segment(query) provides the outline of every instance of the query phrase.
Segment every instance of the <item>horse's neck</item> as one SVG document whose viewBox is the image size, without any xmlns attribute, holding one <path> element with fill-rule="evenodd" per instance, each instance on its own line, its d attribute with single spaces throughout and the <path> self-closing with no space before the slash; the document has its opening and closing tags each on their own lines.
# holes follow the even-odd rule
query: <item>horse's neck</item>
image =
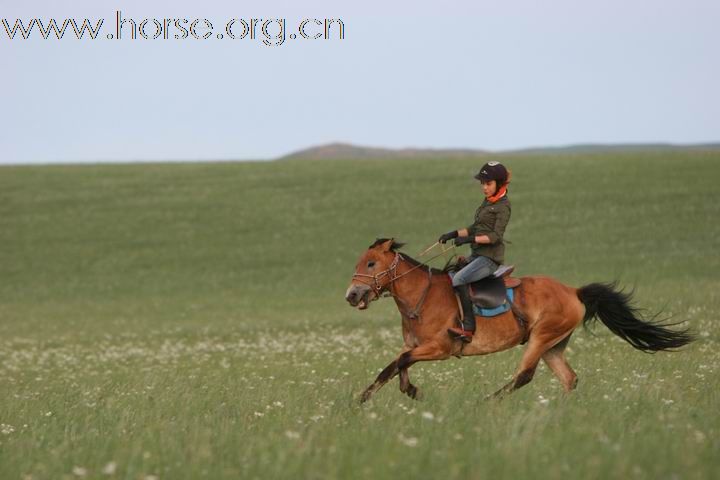
<svg viewBox="0 0 720 480">
<path fill-rule="evenodd" d="M 401 311 L 408 309 L 415 308 L 428 287 L 428 281 L 432 279 L 426 268 L 421 266 L 417 267 L 401 257 L 401 259 L 396 270 L 398 279 L 393 282 L 392 289 L 396 303 Z"/>
</svg>

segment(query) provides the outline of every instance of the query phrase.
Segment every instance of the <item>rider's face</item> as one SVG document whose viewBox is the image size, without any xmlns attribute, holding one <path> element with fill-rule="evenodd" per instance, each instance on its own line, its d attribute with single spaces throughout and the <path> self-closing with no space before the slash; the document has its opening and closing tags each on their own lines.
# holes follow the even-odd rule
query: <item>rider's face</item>
<svg viewBox="0 0 720 480">
<path fill-rule="evenodd" d="M 482 182 L 482 186 L 483 192 L 486 197 L 489 197 L 495 194 L 497 189 L 497 184 L 495 180 L 491 180 L 489 181 L 484 181 Z"/>
</svg>

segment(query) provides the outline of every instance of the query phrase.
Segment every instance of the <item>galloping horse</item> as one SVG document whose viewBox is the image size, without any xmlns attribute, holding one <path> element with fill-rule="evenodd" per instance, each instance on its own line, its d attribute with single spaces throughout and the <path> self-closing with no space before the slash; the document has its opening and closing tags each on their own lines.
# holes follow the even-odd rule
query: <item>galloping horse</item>
<svg viewBox="0 0 720 480">
<path fill-rule="evenodd" d="M 498 398 L 531 382 L 540 359 L 544 360 L 568 393 L 577 386 L 577 376 L 565 359 L 564 352 L 573 331 L 581 324 L 597 317 L 613 332 L 641 351 L 650 352 L 676 349 L 692 341 L 693 337 L 687 330 L 676 331 L 666 328 L 671 325 L 639 319 L 638 309 L 631 305 L 631 295 L 616 289 L 614 284 L 594 283 L 578 288 L 567 286 L 552 278 L 543 276 L 520 277 L 521 283 L 515 290 L 512 309 L 498 316 L 479 319 L 473 341 L 467 344 L 448 335 L 447 329 L 457 324 L 460 312 L 447 269 L 434 269 L 398 251 L 403 244 L 384 238 L 377 240 L 361 255 L 345 298 L 351 306 L 364 310 L 384 293 L 393 297 L 401 314 L 404 345 L 398 357 L 387 366 L 361 395 L 361 402 L 365 402 L 386 383 L 399 374 L 401 391 L 413 399 L 417 397 L 419 389 L 410 382 L 408 368 L 418 361 L 444 360 L 452 356 L 482 355 L 504 350 L 526 342 L 527 346 L 514 378 L 493 395 Z"/>
</svg>

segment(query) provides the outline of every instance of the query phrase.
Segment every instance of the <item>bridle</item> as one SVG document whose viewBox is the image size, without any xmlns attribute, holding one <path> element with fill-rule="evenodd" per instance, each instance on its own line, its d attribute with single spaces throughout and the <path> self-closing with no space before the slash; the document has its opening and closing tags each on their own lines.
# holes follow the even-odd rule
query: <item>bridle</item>
<svg viewBox="0 0 720 480">
<path fill-rule="evenodd" d="M 394 281 L 401 276 L 396 275 L 396 270 L 401 256 L 399 252 L 396 252 L 393 260 L 388 269 L 373 275 L 360 273 L 356 272 L 353 274 L 353 278 L 358 277 L 367 277 L 373 279 L 373 285 L 360 279 L 359 281 L 371 287 L 379 298 L 383 290 L 394 282 Z M 388 275 L 392 275 L 387 285 L 383 286 L 380 283 L 380 279 Z"/>
<path fill-rule="evenodd" d="M 400 259 L 403 258 L 401 252 L 395 252 L 395 256 L 388 269 L 372 275 L 355 272 L 353 278 L 360 277 L 364 277 L 372 279 L 373 284 L 358 278 L 358 281 L 371 287 L 377 298 L 381 298 L 383 290 L 391 296 L 392 296 L 406 307 L 406 316 L 411 319 L 420 319 L 420 310 L 429 290 L 432 285 L 432 268 L 425 264 L 421 263 L 412 267 L 407 271 L 401 274 L 397 275 L 397 269 Z M 424 266 L 428 266 L 428 283 L 416 306 L 411 310 L 407 310 L 407 303 L 393 292 L 393 288 L 394 282 L 418 268 Z M 391 277 L 384 286 L 380 284 L 380 280 L 386 276 Z M 430 258 L 428 261 L 446 253 L 444 251 L 439 254 Z"/>
</svg>

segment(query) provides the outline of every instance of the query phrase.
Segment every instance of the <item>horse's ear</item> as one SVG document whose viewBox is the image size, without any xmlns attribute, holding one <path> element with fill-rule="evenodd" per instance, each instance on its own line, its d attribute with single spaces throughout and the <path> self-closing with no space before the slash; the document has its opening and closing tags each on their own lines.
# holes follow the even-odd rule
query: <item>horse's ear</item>
<svg viewBox="0 0 720 480">
<path fill-rule="evenodd" d="M 383 252 L 387 252 L 392 250 L 394 242 L 394 238 L 390 238 L 383 242 L 380 249 Z"/>
<path fill-rule="evenodd" d="M 377 238 L 373 244 L 367 247 L 371 249 L 376 249 L 382 252 L 395 251 L 395 249 L 399 248 L 405 244 L 395 242 L 394 238 L 386 239 L 388 238 Z"/>
</svg>

